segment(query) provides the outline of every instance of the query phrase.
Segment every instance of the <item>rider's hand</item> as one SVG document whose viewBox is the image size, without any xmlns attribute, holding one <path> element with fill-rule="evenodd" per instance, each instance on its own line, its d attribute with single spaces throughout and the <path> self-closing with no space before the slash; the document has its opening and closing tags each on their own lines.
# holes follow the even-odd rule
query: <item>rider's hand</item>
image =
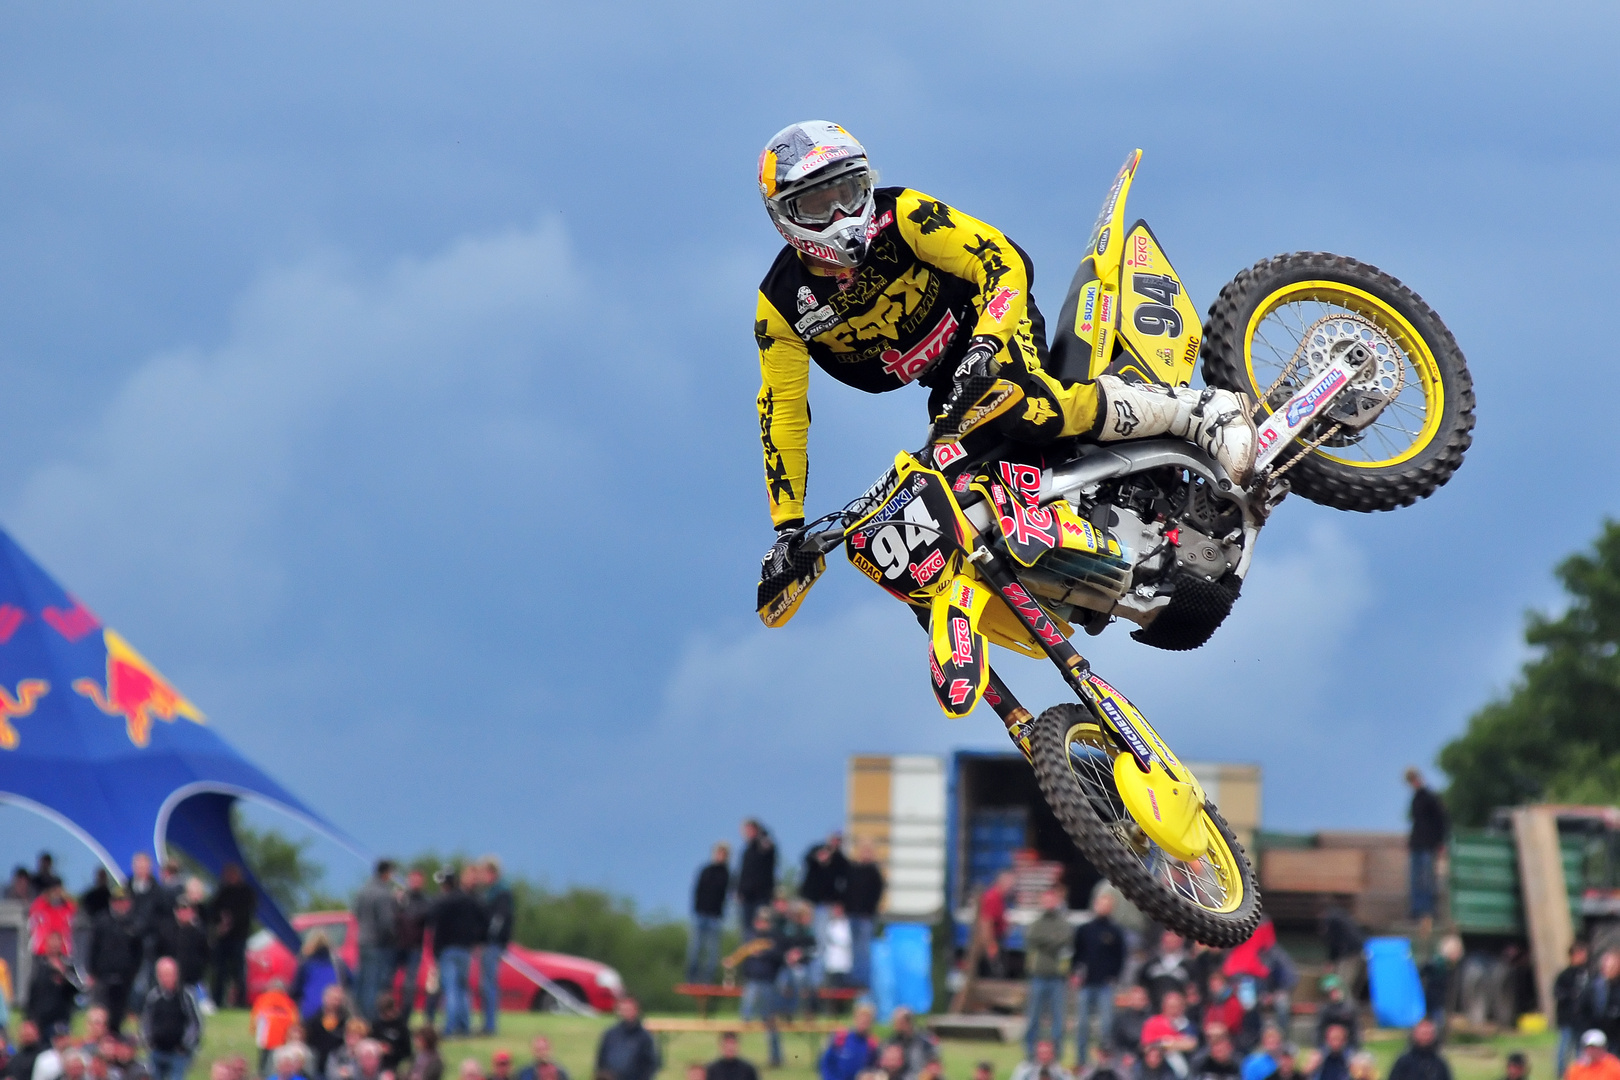
<svg viewBox="0 0 1620 1080">
<path fill-rule="evenodd" d="M 1002 347 L 1001 342 L 992 336 L 986 335 L 978 335 L 969 340 L 967 351 L 953 373 L 953 382 L 959 386 L 971 379 L 995 376 L 1000 366 L 995 359 Z"/>
<path fill-rule="evenodd" d="M 785 574 L 788 570 L 800 538 L 791 535 L 803 527 L 803 519 L 793 519 L 776 526 L 777 538 L 762 560 L 761 581 L 768 581 Z"/>
</svg>

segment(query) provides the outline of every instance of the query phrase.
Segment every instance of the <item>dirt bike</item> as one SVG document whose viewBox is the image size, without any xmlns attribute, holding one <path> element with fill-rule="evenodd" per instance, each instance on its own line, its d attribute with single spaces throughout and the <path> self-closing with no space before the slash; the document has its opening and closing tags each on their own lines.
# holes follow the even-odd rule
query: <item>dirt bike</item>
<svg viewBox="0 0 1620 1080">
<path fill-rule="evenodd" d="M 806 524 L 787 570 L 760 584 L 760 617 L 770 627 L 790 620 L 837 546 L 864 575 L 913 608 L 928 634 L 931 686 L 946 716 L 965 716 L 983 699 L 1032 765 L 1045 800 L 1086 858 L 1150 918 L 1214 947 L 1245 941 L 1262 917 L 1257 881 L 1249 857 L 1196 778 L 1127 698 L 1096 673 L 1069 641 L 1077 626 L 1095 635 L 1117 618 L 1136 624 L 1135 639 L 1172 651 L 1200 647 L 1228 615 L 1248 572 L 1261 528 L 1289 490 L 1326 506 L 1363 511 L 1393 509 L 1429 495 L 1450 477 L 1470 443 L 1474 400 L 1464 358 L 1442 321 L 1415 293 L 1374 267 L 1321 252 L 1285 255 L 1259 263 L 1224 286 L 1203 325 L 1154 234 L 1142 220 L 1125 227 L 1125 201 L 1142 153 L 1129 156 L 1108 194 L 1057 322 L 1053 370 L 1080 380 L 1110 373 L 1136 382 L 1186 386 L 1201 351 L 1206 384 L 1251 395 L 1260 447 L 1252 480 L 1241 486 L 1193 443 L 1163 437 L 1102 445 L 1073 441 L 1032 450 L 1003 443 L 974 450 L 990 422 L 1023 399 L 1019 386 L 988 374 L 959 385 L 921 451 L 899 454 L 880 479 L 844 509 Z M 1052 662 L 1079 699 L 1032 716 L 989 665 L 988 642 Z"/>
</svg>

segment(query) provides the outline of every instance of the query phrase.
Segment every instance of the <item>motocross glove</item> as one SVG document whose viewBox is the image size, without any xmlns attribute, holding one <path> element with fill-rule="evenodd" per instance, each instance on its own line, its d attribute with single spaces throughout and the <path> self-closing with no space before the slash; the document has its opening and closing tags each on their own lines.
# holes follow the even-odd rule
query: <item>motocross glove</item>
<svg viewBox="0 0 1620 1080">
<path fill-rule="evenodd" d="M 954 372 L 953 380 L 958 389 L 970 380 L 995 376 L 1001 366 L 995 359 L 1003 344 L 993 336 L 979 335 L 970 339 L 967 350 Z"/>
<path fill-rule="evenodd" d="M 792 567 L 800 538 L 791 535 L 803 527 L 803 518 L 795 518 L 776 525 L 777 538 L 762 560 L 761 580 L 766 582 L 787 575 Z"/>
</svg>

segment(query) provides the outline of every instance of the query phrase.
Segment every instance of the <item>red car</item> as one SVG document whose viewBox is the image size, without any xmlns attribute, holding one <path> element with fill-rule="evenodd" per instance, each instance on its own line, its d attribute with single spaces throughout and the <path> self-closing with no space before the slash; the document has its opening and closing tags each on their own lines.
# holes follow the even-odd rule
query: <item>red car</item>
<svg viewBox="0 0 1620 1080">
<path fill-rule="evenodd" d="M 547 1010 L 557 1006 L 550 993 L 529 972 L 550 980 L 578 1000 L 602 1012 L 612 1011 L 624 994 L 622 979 L 615 969 L 592 960 L 526 948 L 515 943 L 509 945 L 498 979 L 502 1011 Z M 297 970 L 297 958 L 268 930 L 260 930 L 249 940 L 247 950 L 248 997 L 251 1003 L 275 978 L 290 988 Z M 305 938 L 313 930 L 323 931 L 336 954 L 353 974 L 358 967 L 357 926 L 355 916 L 347 911 L 325 911 L 293 915 L 292 924 Z M 481 956 L 475 954 L 469 981 L 475 1007 L 481 1008 L 478 991 Z M 418 972 L 418 1001 L 424 991 L 428 970 L 424 964 Z M 396 976 L 396 993 L 403 982 L 403 973 Z"/>
</svg>

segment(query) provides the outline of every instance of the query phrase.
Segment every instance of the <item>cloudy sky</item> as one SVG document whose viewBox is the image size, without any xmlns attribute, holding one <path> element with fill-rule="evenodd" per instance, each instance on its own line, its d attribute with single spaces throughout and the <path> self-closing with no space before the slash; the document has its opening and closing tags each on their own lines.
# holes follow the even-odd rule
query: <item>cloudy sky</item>
<svg viewBox="0 0 1620 1080">
<path fill-rule="evenodd" d="M 1195 655 L 1154 653 L 1116 630 L 1088 644 L 1097 669 L 1132 694 L 1186 757 L 1262 762 L 1270 828 L 1400 827 L 1400 767 L 1425 762 L 1515 670 L 1523 611 L 1557 602 L 1551 564 L 1588 541 L 1614 504 L 1617 91 L 1614 8 L 1579 2 L 1531 13 L 1521 4 L 742 4 L 461 3 L 5 5 L 0 26 L 0 524 L 199 703 L 227 738 L 377 852 L 491 850 L 550 883 L 602 884 L 677 909 L 706 845 L 757 813 L 793 853 L 841 819 L 847 755 L 1001 745 L 993 714 L 948 723 L 933 706 L 915 624 L 840 560 L 789 628 L 767 633 L 751 615 L 757 558 L 770 539 L 757 446 L 752 290 L 779 246 L 750 183 L 758 148 L 784 122 L 829 117 L 863 138 L 885 175 L 995 221 L 1034 255 L 1039 299 L 1054 311 L 1109 180 L 1132 146 L 1146 149 L 1131 208 L 1154 224 L 1201 309 L 1237 270 L 1282 250 L 1331 249 L 1378 264 L 1419 290 L 1449 322 L 1476 375 L 1479 427 L 1464 470 L 1432 500 L 1396 514 L 1358 517 L 1290 499 L 1266 534 L 1241 604 L 1213 643 Z M 814 375 L 811 507 L 824 512 L 862 488 L 922 428 L 921 392 L 867 398 Z M 1032 706 L 1062 700 L 1056 676 L 1009 656 L 1001 667 Z M 2 816 L 19 856 L 65 835 Z"/>
</svg>

